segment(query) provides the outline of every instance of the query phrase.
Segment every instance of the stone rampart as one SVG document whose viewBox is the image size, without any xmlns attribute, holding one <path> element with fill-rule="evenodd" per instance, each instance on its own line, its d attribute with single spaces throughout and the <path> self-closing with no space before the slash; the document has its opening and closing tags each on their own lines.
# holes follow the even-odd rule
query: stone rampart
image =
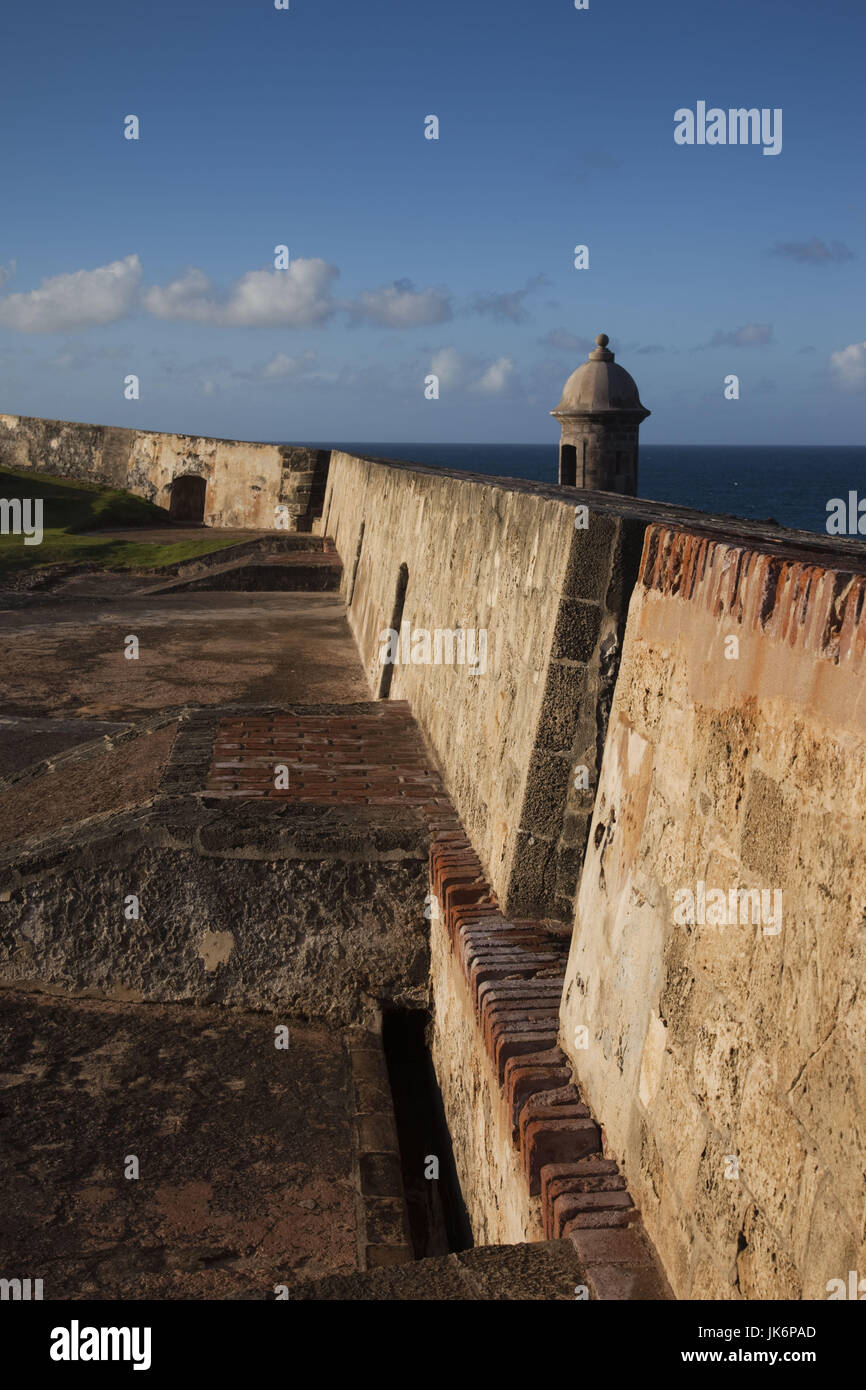
<svg viewBox="0 0 866 1390">
<path fill-rule="evenodd" d="M 37 471 L 121 488 L 171 511 L 172 488 L 178 478 L 202 478 L 206 485 L 201 521 L 208 526 L 233 528 L 311 530 L 314 518 L 320 514 L 329 453 L 304 447 L 234 441 L 0 414 L 0 467 Z"/>
<path fill-rule="evenodd" d="M 866 1007 L 862 985 L 866 955 L 866 884 L 861 873 L 866 842 L 866 580 L 862 564 L 771 552 L 767 546 L 719 541 L 659 524 L 647 532 L 639 583 L 632 599 L 579 898 L 561 1015 L 561 1039 L 588 1102 L 602 1118 L 608 1149 L 618 1160 L 679 1298 L 826 1298 L 828 1281 L 865 1267 Z"/>
</svg>

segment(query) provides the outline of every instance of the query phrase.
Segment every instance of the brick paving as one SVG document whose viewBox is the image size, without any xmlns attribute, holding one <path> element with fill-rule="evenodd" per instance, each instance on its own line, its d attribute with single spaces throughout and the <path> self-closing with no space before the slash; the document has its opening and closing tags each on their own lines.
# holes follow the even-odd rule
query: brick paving
<svg viewBox="0 0 866 1390">
<path fill-rule="evenodd" d="M 219 720 L 205 791 L 208 798 L 261 799 L 318 805 L 389 806 L 420 809 L 433 833 L 455 829 L 460 825 L 443 786 L 441 777 L 405 701 L 390 701 L 377 706 L 373 713 L 236 715 Z M 287 768 L 288 787 L 278 786 L 277 768 Z"/>
</svg>

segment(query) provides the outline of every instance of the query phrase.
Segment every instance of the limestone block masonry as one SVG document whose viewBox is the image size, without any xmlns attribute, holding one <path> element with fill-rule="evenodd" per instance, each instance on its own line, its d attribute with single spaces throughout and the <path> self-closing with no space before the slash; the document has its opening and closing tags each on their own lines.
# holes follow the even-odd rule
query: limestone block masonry
<svg viewBox="0 0 866 1390">
<path fill-rule="evenodd" d="M 408 701 L 445 771 L 449 792 L 506 910 L 570 919 L 588 828 L 628 597 L 636 573 L 645 523 L 624 511 L 624 499 L 348 455 L 333 452 L 322 522 L 344 560 L 343 593 L 372 692 L 377 690 L 381 674 L 382 632 L 391 624 L 401 566 L 407 571 L 402 619 L 411 631 L 485 631 L 487 643 L 486 671 L 473 675 L 466 664 L 396 664 L 389 694 Z M 592 503 L 587 529 L 576 529 L 575 503 Z M 587 768 L 586 786 L 574 787 L 574 766 Z"/>
<path fill-rule="evenodd" d="M 633 596 L 577 909 L 562 1010 L 561 1039 L 587 1101 L 603 1118 L 608 1148 L 618 1158 L 678 1298 L 826 1298 L 828 1281 L 865 1266 L 866 1002 L 862 985 L 866 963 L 866 827 L 866 576 L 859 570 L 654 525 L 647 533 L 639 584 Z M 732 889 L 750 892 L 746 912 L 728 897 Z"/>
<path fill-rule="evenodd" d="M 282 529 L 310 531 L 315 518 L 320 515 L 329 452 L 298 446 L 252 443 L 8 415 L 0 415 L 0 467 L 37 471 L 121 488 L 170 510 L 173 482 L 191 476 L 206 480 L 203 522 L 208 526 L 274 530 L 278 508 L 285 508 Z"/>
</svg>

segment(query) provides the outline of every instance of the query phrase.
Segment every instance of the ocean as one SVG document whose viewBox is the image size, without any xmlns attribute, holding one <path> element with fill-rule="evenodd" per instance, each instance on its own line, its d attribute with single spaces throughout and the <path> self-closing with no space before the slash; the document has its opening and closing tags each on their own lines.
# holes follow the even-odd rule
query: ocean
<svg viewBox="0 0 866 1390">
<path fill-rule="evenodd" d="M 639 456 L 639 492 L 641 497 L 754 520 L 774 520 L 786 527 L 826 533 L 827 505 L 831 498 L 846 499 L 853 489 L 866 499 L 866 446 L 685 446 L 641 445 Z M 481 473 L 556 483 L 558 450 L 556 445 L 363 443 L 337 445 L 349 451 Z"/>
</svg>

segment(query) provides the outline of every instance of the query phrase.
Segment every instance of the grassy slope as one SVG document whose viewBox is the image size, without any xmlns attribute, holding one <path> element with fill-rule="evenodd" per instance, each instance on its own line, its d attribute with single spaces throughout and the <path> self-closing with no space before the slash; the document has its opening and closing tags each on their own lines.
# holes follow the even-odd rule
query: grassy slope
<svg viewBox="0 0 866 1390">
<path fill-rule="evenodd" d="M 83 532 L 139 526 L 153 527 L 167 524 L 168 513 L 145 500 L 119 490 L 29 471 L 0 470 L 0 498 L 42 498 L 44 535 L 41 545 L 24 544 L 23 535 L 0 535 L 0 572 L 19 571 L 26 567 L 68 562 L 93 564 L 107 568 L 159 568 L 215 551 L 234 543 L 211 532 L 204 533 L 201 540 L 158 543 L 79 534 Z"/>
</svg>

